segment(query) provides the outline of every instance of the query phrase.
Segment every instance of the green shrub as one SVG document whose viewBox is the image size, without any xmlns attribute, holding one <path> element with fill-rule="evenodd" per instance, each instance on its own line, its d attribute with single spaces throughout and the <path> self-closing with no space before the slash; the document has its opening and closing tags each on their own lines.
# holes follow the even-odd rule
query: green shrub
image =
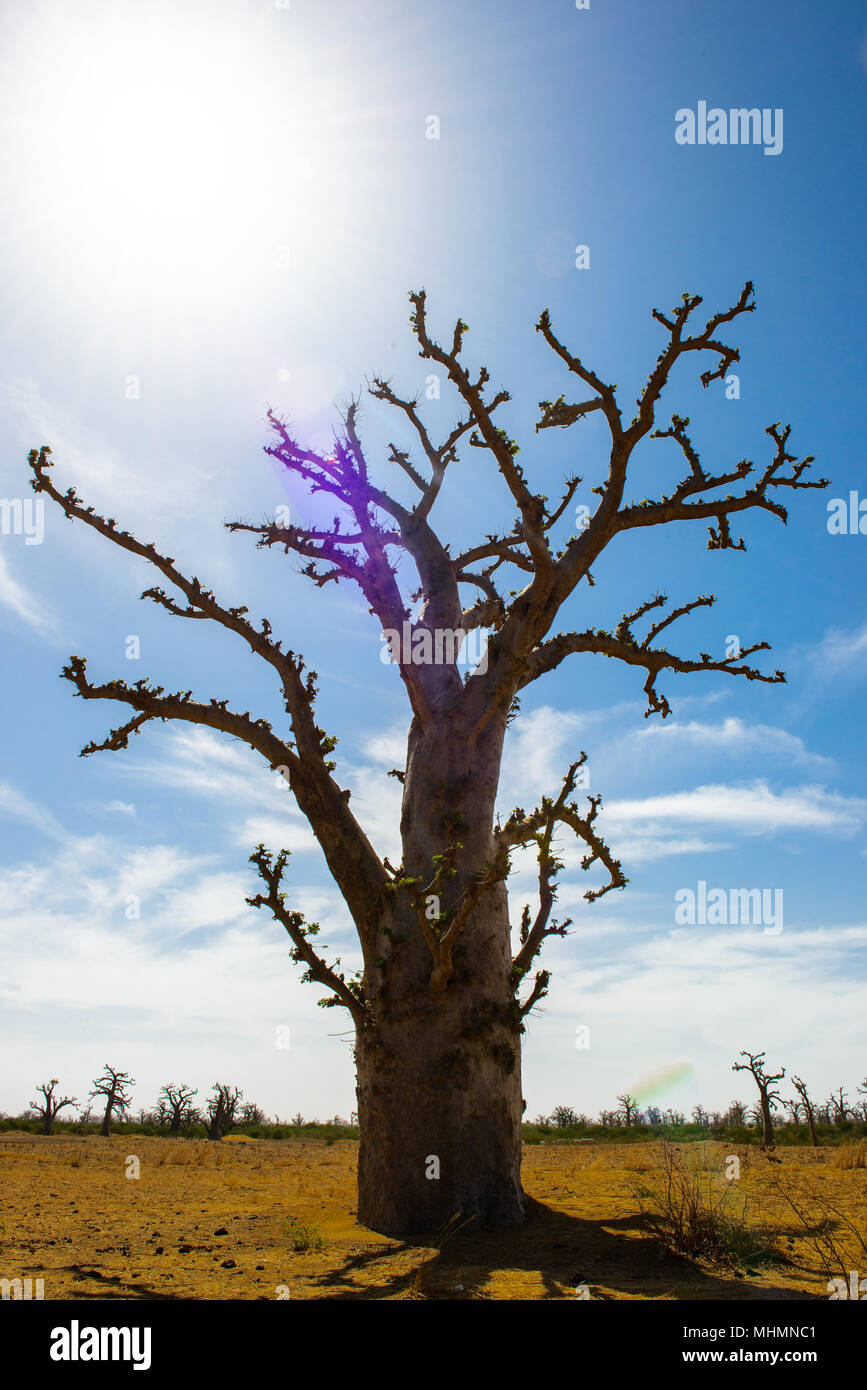
<svg viewBox="0 0 867 1390">
<path fill-rule="evenodd" d="M 298 1253 L 321 1249 L 326 1245 L 326 1240 L 316 1225 L 303 1223 L 290 1218 L 284 1224 L 284 1230 L 288 1237 L 293 1250 Z"/>
</svg>

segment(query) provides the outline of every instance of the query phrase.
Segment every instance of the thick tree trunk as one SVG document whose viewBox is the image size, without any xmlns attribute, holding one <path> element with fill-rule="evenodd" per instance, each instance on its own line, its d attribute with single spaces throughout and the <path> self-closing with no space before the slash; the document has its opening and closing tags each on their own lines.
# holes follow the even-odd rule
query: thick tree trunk
<svg viewBox="0 0 867 1390">
<path fill-rule="evenodd" d="M 43 1116 L 43 1126 L 42 1130 L 43 1136 L 49 1136 L 52 1134 L 53 1124 L 53 1116 L 49 1113 L 46 1112 Z"/>
<path fill-rule="evenodd" d="M 503 1226 L 523 1221 L 525 1201 L 521 1185 L 521 1029 L 513 990 L 507 893 L 502 881 L 483 894 L 454 948 L 454 973 L 442 991 L 431 988 L 432 956 L 404 889 L 395 894 L 394 910 L 384 927 L 384 957 L 365 977 L 365 989 L 372 1006 L 370 1023 L 358 1029 L 356 1050 L 358 1111 L 360 1131 L 358 1220 L 379 1232 L 395 1236 L 437 1233 L 457 1214 L 477 1226 Z M 402 818 L 405 872 L 430 883 L 434 858 L 458 838 L 461 844 L 457 876 L 443 886 L 442 907 L 455 902 L 472 874 L 481 872 L 493 853 L 492 820 L 502 731 L 474 752 L 472 766 L 455 737 L 423 740 L 411 733 Z"/>
<path fill-rule="evenodd" d="M 522 1221 L 525 1203 L 520 1181 L 522 1112 L 520 1044 L 510 993 L 504 988 L 504 970 L 492 960 L 488 979 L 463 983 L 453 980 L 439 1001 L 424 997 L 425 991 L 395 992 L 376 1027 L 360 1031 L 357 1040 L 357 1089 L 360 1132 L 358 1220 L 371 1228 L 394 1237 L 437 1232 L 457 1213 L 479 1225 L 502 1226 Z"/>
<path fill-rule="evenodd" d="M 770 1107 L 767 1099 L 763 1093 L 761 1099 L 761 1109 L 763 1124 L 763 1147 L 768 1148 L 775 1148 L 775 1139 Z"/>
</svg>

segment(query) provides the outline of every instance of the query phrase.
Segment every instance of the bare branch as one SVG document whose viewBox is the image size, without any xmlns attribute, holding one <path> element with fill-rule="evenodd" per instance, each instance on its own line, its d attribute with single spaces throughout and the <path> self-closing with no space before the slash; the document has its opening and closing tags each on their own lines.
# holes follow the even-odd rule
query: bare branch
<svg viewBox="0 0 867 1390">
<path fill-rule="evenodd" d="M 671 623 L 700 607 L 710 607 L 716 601 L 714 595 L 703 595 L 675 609 L 663 620 L 653 625 L 641 643 L 632 634 L 632 624 L 651 610 L 668 602 L 665 595 L 657 595 L 629 614 L 624 614 L 614 634 L 604 629 L 589 629 L 583 632 L 559 634 L 539 646 L 531 653 L 521 685 L 525 686 L 556 667 L 570 654 L 588 652 L 616 658 L 629 665 L 643 667 L 648 673 L 644 688 L 649 702 L 645 717 L 658 712 L 664 719 L 670 712 L 670 706 L 665 696 L 656 691 L 656 680 L 665 668 L 680 673 L 717 671 L 771 684 L 785 682 L 785 673 L 779 669 L 770 675 L 742 663 L 743 659 L 757 651 L 770 649 L 768 642 L 758 642 L 720 660 L 713 659 L 709 653 L 701 653 L 698 660 L 684 659 L 664 649 L 651 647 L 650 642 Z"/>
<path fill-rule="evenodd" d="M 356 1024 L 360 1026 L 367 1022 L 368 1012 L 359 986 L 355 989 L 335 967 L 329 967 L 310 945 L 309 937 L 319 934 L 319 923 L 308 923 L 302 913 L 287 908 L 281 884 L 284 870 L 289 858 L 289 850 L 281 850 L 275 857 L 261 843 L 249 858 L 255 864 L 268 890 L 266 894 L 257 894 L 246 899 L 249 905 L 256 908 L 267 906 L 276 920 L 283 926 L 293 943 L 292 959 L 307 966 L 304 982 L 315 981 L 332 991 L 333 1000 L 329 1001 L 347 1008 Z"/>
<path fill-rule="evenodd" d="M 503 826 L 495 831 L 494 841 L 502 850 L 534 842 L 539 845 L 540 885 L 540 913 L 535 920 L 541 931 L 534 942 L 532 930 L 526 937 L 522 951 L 513 963 L 521 975 L 526 973 L 547 930 L 546 925 L 554 895 L 550 880 L 562 865 L 552 857 L 550 849 L 553 832 L 558 823 L 567 824 L 591 851 L 581 861 L 581 868 L 586 871 L 597 861 L 608 871 L 609 880 L 601 889 L 585 891 L 584 898 L 591 903 L 614 888 L 624 888 L 629 880 L 623 875 L 621 866 L 593 827 L 601 804 L 601 796 L 588 796 L 589 811 L 582 815 L 576 803 L 568 800 L 575 788 L 578 771 L 587 760 L 583 750 L 578 759 L 570 765 L 557 798 L 543 797 L 541 805 L 528 815 L 520 808 L 516 808 Z"/>
<path fill-rule="evenodd" d="M 522 1020 L 542 998 L 547 995 L 548 987 L 550 980 L 550 972 L 545 970 L 537 972 L 532 990 L 526 1000 L 519 1004 L 519 1016 Z"/>
</svg>

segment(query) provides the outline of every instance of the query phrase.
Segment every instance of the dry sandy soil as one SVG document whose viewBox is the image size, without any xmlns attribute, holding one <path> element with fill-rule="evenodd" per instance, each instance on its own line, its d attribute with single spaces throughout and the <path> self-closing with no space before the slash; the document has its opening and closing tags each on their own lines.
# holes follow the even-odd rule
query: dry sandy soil
<svg viewBox="0 0 867 1390">
<path fill-rule="evenodd" d="M 42 1278 L 45 1299 L 174 1299 L 575 1299 L 578 1285 L 585 1285 L 591 1298 L 610 1300 L 827 1299 L 826 1278 L 807 1231 L 770 1185 L 775 1173 L 813 1194 L 810 1214 L 818 1221 L 827 1200 L 867 1232 L 867 1168 L 841 1168 L 838 1150 L 781 1150 L 782 1164 L 771 1167 L 758 1151 L 743 1150 L 738 1197 L 748 1197 L 753 1218 L 770 1225 L 782 1261 L 759 1268 L 721 1270 L 667 1251 L 642 1216 L 635 1188 L 660 1178 L 661 1145 L 550 1144 L 525 1148 L 523 1176 L 532 1204 L 530 1219 L 519 1230 L 490 1234 L 460 1231 L 431 1246 L 385 1238 L 356 1225 L 354 1184 L 357 1145 L 350 1141 L 225 1141 L 221 1144 L 139 1137 L 0 1136 L 0 1277 Z M 709 1182 L 720 1184 L 726 1145 L 683 1146 L 692 1163 L 698 1155 Z M 295 1222 L 311 1228 L 325 1242 L 319 1248 L 293 1250 Z M 856 1242 L 846 1247 L 850 1269 L 865 1264 Z M 140 1177 L 125 1177 L 128 1155 L 140 1159 Z"/>
</svg>

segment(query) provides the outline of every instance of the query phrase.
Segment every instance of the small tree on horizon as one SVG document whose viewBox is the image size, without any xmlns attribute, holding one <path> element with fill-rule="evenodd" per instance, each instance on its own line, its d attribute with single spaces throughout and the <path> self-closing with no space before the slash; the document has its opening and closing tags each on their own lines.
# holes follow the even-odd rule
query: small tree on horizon
<svg viewBox="0 0 867 1390">
<path fill-rule="evenodd" d="M 56 1078 L 52 1078 L 48 1083 L 44 1083 L 38 1086 L 37 1090 L 42 1093 L 43 1101 L 30 1101 L 30 1106 L 35 1110 L 43 1125 L 42 1132 L 44 1136 L 52 1135 L 54 1122 L 57 1115 L 62 1108 L 79 1104 L 76 1097 L 65 1097 L 55 1100 L 55 1090 L 60 1081 Z"/>
<path fill-rule="evenodd" d="M 834 1117 L 834 1124 L 838 1126 L 845 1124 L 848 1119 L 851 1109 L 848 1102 L 848 1096 L 842 1084 L 836 1092 L 831 1092 L 828 1098 L 828 1105 Z"/>
<path fill-rule="evenodd" d="M 566 1105 L 555 1106 L 549 1118 L 548 1122 L 552 1127 L 561 1128 L 571 1127 L 579 1123 L 579 1118 L 573 1107 Z"/>
<path fill-rule="evenodd" d="M 238 1122 L 238 1115 L 243 1092 L 224 1083 L 214 1083 L 213 1094 L 206 1102 L 206 1122 L 208 1129 L 208 1138 L 212 1141 L 220 1141 Z"/>
<path fill-rule="evenodd" d="M 777 1074 L 766 1074 L 764 1065 L 765 1051 L 755 1055 L 741 1049 L 740 1055 L 748 1058 L 747 1062 L 732 1064 L 732 1071 L 749 1071 L 756 1083 L 759 1093 L 756 1111 L 756 1120 L 763 1128 L 763 1147 L 772 1150 L 775 1146 L 774 1127 L 772 1113 L 775 1102 L 780 1100 L 780 1093 L 773 1089 L 773 1083 L 784 1078 L 786 1074 L 784 1068 Z"/>
<path fill-rule="evenodd" d="M 816 1132 L 814 1107 L 808 1093 L 806 1084 L 799 1076 L 792 1076 L 792 1083 L 801 1100 L 805 1116 L 809 1129 L 812 1147 L 818 1147 L 818 1141 Z"/>
<path fill-rule="evenodd" d="M 727 1110 L 723 1118 L 725 1123 L 732 1128 L 742 1128 L 746 1127 L 747 1119 L 747 1108 L 744 1102 L 737 1100 L 733 1100 L 729 1105 Z"/>
<path fill-rule="evenodd" d="M 106 1102 L 101 1129 L 101 1136 L 109 1138 L 112 1115 L 122 1116 L 129 1108 L 131 1097 L 130 1092 L 136 1081 L 127 1073 L 113 1068 L 106 1064 L 102 1075 L 96 1079 L 88 1098 L 93 1100 L 97 1096 L 105 1097 Z"/>
<path fill-rule="evenodd" d="M 254 1102 L 246 1102 L 240 1110 L 237 1121 L 238 1125 L 264 1125 L 269 1123 L 268 1117 L 262 1108 Z"/>
<path fill-rule="evenodd" d="M 638 1101 L 628 1093 L 616 1096 L 616 1098 L 620 1106 L 620 1111 L 618 1116 L 622 1124 L 627 1127 L 635 1123 L 638 1109 Z"/>
<path fill-rule="evenodd" d="M 168 1125 L 171 1134 L 178 1134 L 182 1125 L 194 1122 L 195 1112 L 192 1102 L 198 1091 L 186 1083 L 168 1083 L 161 1087 L 158 1102 L 157 1117 L 159 1123 Z"/>
</svg>

